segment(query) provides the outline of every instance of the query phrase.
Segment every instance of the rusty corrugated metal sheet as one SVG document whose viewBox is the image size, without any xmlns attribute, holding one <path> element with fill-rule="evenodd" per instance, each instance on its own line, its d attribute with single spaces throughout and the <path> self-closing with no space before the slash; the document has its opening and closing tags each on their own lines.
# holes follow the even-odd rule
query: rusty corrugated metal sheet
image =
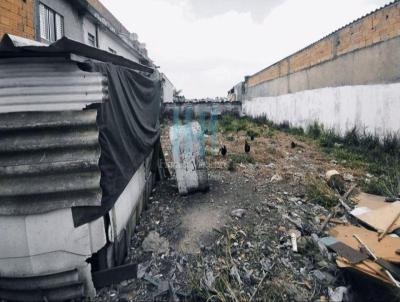
<svg viewBox="0 0 400 302">
<path fill-rule="evenodd" d="M 107 83 L 107 79 L 100 73 L 94 73 L 82 71 L 77 64 L 62 58 L 12 58 L 12 59 L 0 59 L 0 112 L 41 111 L 80 110 L 89 104 L 103 102 L 108 98 Z"/>
<path fill-rule="evenodd" d="M 100 149 L 98 138 L 99 133 L 96 124 L 97 110 L 85 110 L 83 111 L 36 112 L 17 112 L 0 114 L 0 215 L 29 215 L 48 212 L 52 210 L 77 206 L 97 206 L 101 205 L 100 171 L 99 167 Z"/>
</svg>

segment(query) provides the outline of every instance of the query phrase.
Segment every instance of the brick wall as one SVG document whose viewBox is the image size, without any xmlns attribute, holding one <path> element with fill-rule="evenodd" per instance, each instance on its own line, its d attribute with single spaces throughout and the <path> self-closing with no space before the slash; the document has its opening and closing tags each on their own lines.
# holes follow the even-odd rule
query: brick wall
<svg viewBox="0 0 400 302">
<path fill-rule="evenodd" d="M 374 44 L 388 40 L 395 37 L 400 36 L 400 1 L 396 2 L 362 18 L 339 30 L 293 55 L 259 72 L 249 78 L 247 84 L 251 87 L 267 81 L 309 68 L 318 64 L 348 53 L 352 51 L 370 46 Z"/>
<path fill-rule="evenodd" d="M 34 23 L 34 19 L 33 0 L 0 0 L 0 39 L 6 33 L 7 33 L 33 39 L 35 38 Z"/>
</svg>

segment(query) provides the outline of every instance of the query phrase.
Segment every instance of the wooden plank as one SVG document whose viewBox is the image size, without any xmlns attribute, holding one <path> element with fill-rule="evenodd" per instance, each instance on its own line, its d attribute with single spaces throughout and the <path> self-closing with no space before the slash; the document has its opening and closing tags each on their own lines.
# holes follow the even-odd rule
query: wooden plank
<svg viewBox="0 0 400 302">
<path fill-rule="evenodd" d="M 343 268 L 350 268 L 357 271 L 361 273 L 363 273 L 373 278 L 379 279 L 379 280 L 389 284 L 392 285 L 392 283 L 386 275 L 381 272 L 381 269 L 379 265 L 370 260 L 366 260 L 363 262 L 358 264 L 352 265 L 351 263 L 347 262 L 345 258 L 339 257 L 336 260 L 338 267 Z"/>
<path fill-rule="evenodd" d="M 350 225 L 346 226 L 337 226 L 330 230 L 330 235 L 334 237 L 338 240 L 351 247 L 354 249 L 359 250 L 359 245 L 357 241 L 353 236 L 354 234 L 361 238 L 366 245 L 372 250 L 377 257 L 391 262 L 400 263 L 400 255 L 396 255 L 396 251 L 400 246 L 400 238 L 395 238 L 387 236 L 380 241 L 378 241 L 378 235 L 376 232 L 370 231 L 364 228 L 363 228 Z"/>
<path fill-rule="evenodd" d="M 400 228 L 400 218 L 397 217 L 400 212 L 400 202 L 393 202 L 395 203 L 390 203 L 385 206 L 360 215 L 355 217 L 359 220 L 363 222 L 380 232 L 384 231 L 389 227 L 388 233 L 390 233 L 399 228 Z M 388 225 L 395 221 L 391 226 Z"/>
<path fill-rule="evenodd" d="M 379 209 L 389 204 L 386 202 L 385 201 L 385 197 L 376 195 L 369 194 L 362 192 L 360 194 L 352 198 L 352 201 L 356 203 L 358 208 L 359 207 L 364 207 L 368 208 L 372 210 Z"/>
</svg>

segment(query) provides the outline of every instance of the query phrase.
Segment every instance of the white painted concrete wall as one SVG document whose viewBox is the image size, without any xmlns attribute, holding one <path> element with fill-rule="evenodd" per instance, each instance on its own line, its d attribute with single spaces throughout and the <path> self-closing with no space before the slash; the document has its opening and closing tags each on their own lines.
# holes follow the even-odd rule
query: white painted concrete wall
<svg viewBox="0 0 400 302">
<path fill-rule="evenodd" d="M 145 187 L 145 167 L 143 163 L 131 179 L 123 192 L 119 197 L 114 206 L 110 212 L 110 216 L 112 220 L 112 238 L 113 240 L 119 236 L 121 232 L 125 229 L 135 210 L 143 200 L 143 194 Z"/>
<path fill-rule="evenodd" d="M 325 88 L 305 91 L 273 97 L 260 97 L 243 101 L 243 113 L 252 117 L 266 117 L 273 122 L 278 123 L 288 121 L 292 126 L 301 127 L 306 127 L 315 121 L 322 123 L 327 128 L 334 128 L 339 134 L 343 134 L 348 130 L 356 126 L 364 129 L 368 132 L 380 135 L 381 136 L 388 132 L 399 133 L 400 129 L 400 83 L 393 84 L 346 86 L 331 88 Z"/>
</svg>

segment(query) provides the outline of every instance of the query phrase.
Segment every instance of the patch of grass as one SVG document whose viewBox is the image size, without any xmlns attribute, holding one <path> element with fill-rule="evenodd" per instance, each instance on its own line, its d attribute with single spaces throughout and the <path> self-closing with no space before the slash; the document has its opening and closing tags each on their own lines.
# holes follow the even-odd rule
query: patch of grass
<svg viewBox="0 0 400 302">
<path fill-rule="evenodd" d="M 254 158 L 251 155 L 247 154 L 231 154 L 230 157 L 230 159 L 233 163 L 238 164 L 243 163 L 247 163 L 254 164 L 255 162 Z"/>
<path fill-rule="evenodd" d="M 361 180 L 360 185 L 363 191 L 367 193 L 385 196 L 391 198 L 395 198 L 399 197 L 400 191 L 400 172 L 391 170 L 389 174 L 378 177 L 374 177 L 370 179 Z"/>
<path fill-rule="evenodd" d="M 388 134 L 383 137 L 383 151 L 388 154 L 392 156 L 396 156 L 399 157 L 400 151 L 400 137 L 391 133 Z"/>
<path fill-rule="evenodd" d="M 240 117 L 240 118 L 230 115 L 224 115 L 218 122 L 218 130 L 224 133 L 237 132 L 241 131 L 245 131 L 247 136 L 251 137 L 252 136 L 256 137 L 265 136 L 272 136 L 271 129 L 265 124 L 263 124 L 259 121 L 257 121 L 247 117 Z"/>
<path fill-rule="evenodd" d="M 320 145 L 323 147 L 327 148 L 331 148 L 336 147 L 334 146 L 342 143 L 338 143 L 341 141 L 339 136 L 338 136 L 334 130 L 330 129 L 331 130 L 324 131 L 320 137 L 319 140 Z"/>
<path fill-rule="evenodd" d="M 261 136 L 270 137 L 274 135 L 274 131 L 282 131 L 289 134 L 294 135 L 300 140 L 306 142 L 311 140 L 317 143 L 325 153 L 329 154 L 345 166 L 355 169 L 361 169 L 378 177 L 368 182 L 360 182 L 360 184 L 366 192 L 388 196 L 397 196 L 399 193 L 399 179 L 398 175 L 400 170 L 400 136 L 393 134 L 389 134 L 381 138 L 364 130 L 354 127 L 341 136 L 332 129 L 325 129 L 320 123 L 316 122 L 309 125 L 305 131 L 300 127 L 292 127 L 288 121 L 276 124 L 264 118 L 251 119 L 247 117 L 238 118 L 233 116 L 224 116 L 219 122 L 220 129 L 225 132 L 231 132 L 246 131 L 247 136 Z M 252 158 L 249 160 L 243 155 L 232 157 L 232 161 L 236 163 L 243 162 L 253 162 Z"/>
<path fill-rule="evenodd" d="M 330 208 L 336 206 L 338 202 L 338 197 L 333 190 L 329 187 L 325 181 L 319 178 L 309 176 L 306 180 L 307 194 L 309 200 L 319 204 L 326 208 Z"/>
<path fill-rule="evenodd" d="M 314 139 L 317 139 L 321 137 L 324 131 L 324 129 L 322 125 L 315 121 L 314 123 L 309 125 L 307 128 L 307 135 Z"/>
<path fill-rule="evenodd" d="M 260 136 L 260 133 L 258 129 L 252 128 L 254 129 L 248 129 L 246 134 L 247 134 L 248 137 L 253 137 L 255 138 Z"/>
</svg>

